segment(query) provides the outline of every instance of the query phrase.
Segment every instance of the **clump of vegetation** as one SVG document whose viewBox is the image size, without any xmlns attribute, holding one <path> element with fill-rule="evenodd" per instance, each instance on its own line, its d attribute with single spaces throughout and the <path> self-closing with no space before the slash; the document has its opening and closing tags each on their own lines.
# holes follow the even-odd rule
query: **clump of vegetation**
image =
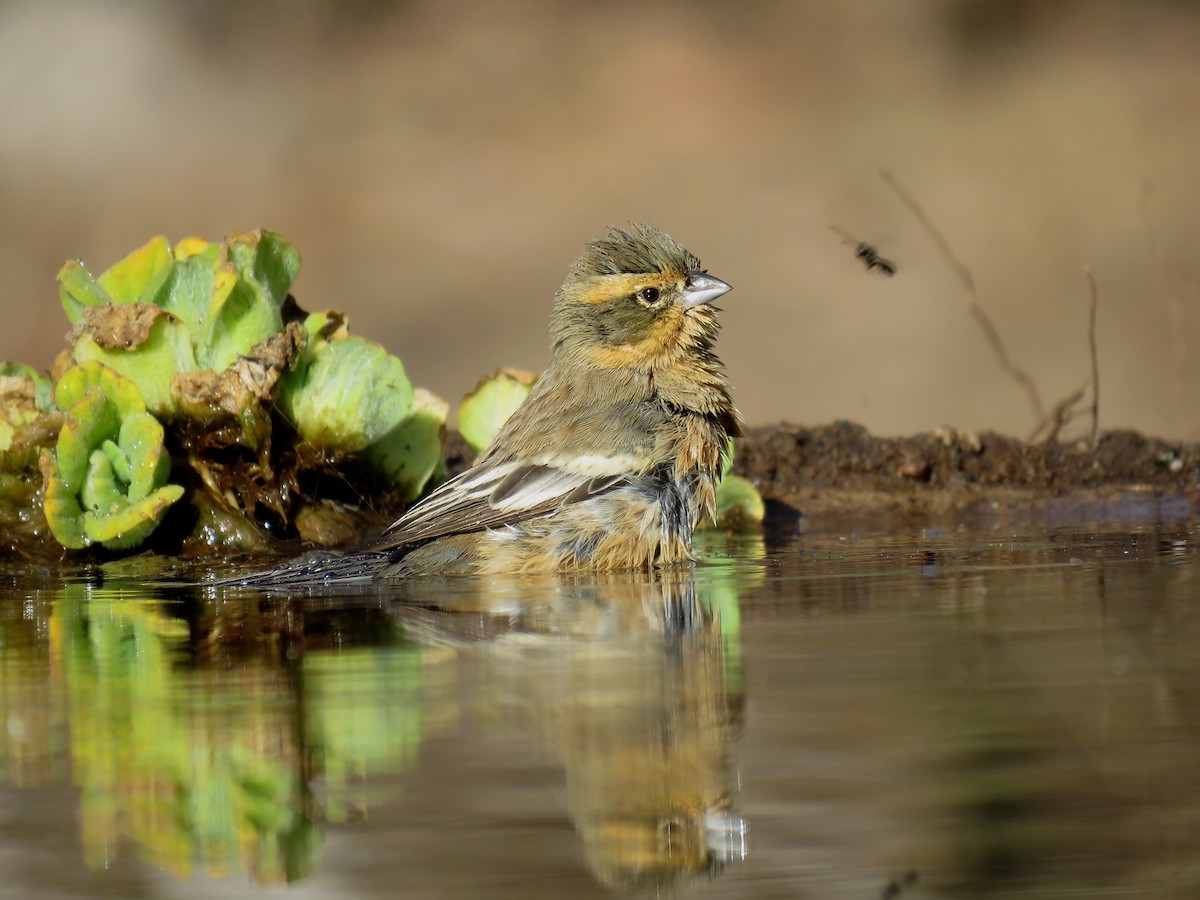
<svg viewBox="0 0 1200 900">
<path fill-rule="evenodd" d="M 24 365 L 4 364 L 0 377 L 0 504 L 13 500 L 45 511 L 10 523 L 25 537 L 38 537 L 47 529 L 64 547 L 79 548 L 98 543 L 114 550 L 139 546 L 182 498 L 172 540 L 195 540 L 234 549 L 261 545 L 264 531 L 322 540 L 353 532 L 348 514 L 331 524 L 341 499 L 412 500 L 438 475 L 444 453 L 446 403 L 412 386 L 400 361 L 375 342 L 349 334 L 345 317 L 334 309 L 307 315 L 289 293 L 301 265 L 298 253 L 281 235 L 264 230 L 231 235 L 220 243 L 188 238 L 173 246 L 158 236 L 95 277 L 80 261 L 69 261 L 59 272 L 60 298 L 73 330 L 48 380 Z"/>
<path fill-rule="evenodd" d="M 183 495 L 183 486 L 166 483 L 171 461 L 164 447 L 164 428 L 146 409 L 141 393 L 132 381 L 93 360 L 72 367 L 61 377 L 55 391 L 55 403 L 66 414 L 54 450 L 43 449 L 39 461 L 45 488 L 44 512 L 53 536 L 65 547 L 78 550 L 97 542 L 113 550 L 138 546 L 160 522 L 168 508 Z"/>
<path fill-rule="evenodd" d="M 55 409 L 52 382 L 29 366 L 17 363 L 0 363 L 0 470 L 18 471 L 35 463 L 37 455 L 34 446 L 27 440 L 18 440 L 18 435 L 27 435 L 30 426 Z"/>
</svg>

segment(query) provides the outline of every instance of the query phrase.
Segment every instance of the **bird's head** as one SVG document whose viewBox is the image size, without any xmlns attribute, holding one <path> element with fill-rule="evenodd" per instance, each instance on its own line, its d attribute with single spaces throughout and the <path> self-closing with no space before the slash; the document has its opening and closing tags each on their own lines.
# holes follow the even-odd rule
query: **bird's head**
<svg viewBox="0 0 1200 900">
<path fill-rule="evenodd" d="M 589 243 L 575 260 L 558 293 L 551 322 L 551 337 L 555 355 L 565 354 L 574 363 L 606 369 L 634 369 L 649 371 L 681 363 L 694 353 L 708 354 L 717 332 L 716 310 L 710 304 L 731 289 L 729 284 L 702 271 L 698 258 L 661 230 L 632 222 L 628 229 L 611 228 L 609 235 Z"/>
</svg>

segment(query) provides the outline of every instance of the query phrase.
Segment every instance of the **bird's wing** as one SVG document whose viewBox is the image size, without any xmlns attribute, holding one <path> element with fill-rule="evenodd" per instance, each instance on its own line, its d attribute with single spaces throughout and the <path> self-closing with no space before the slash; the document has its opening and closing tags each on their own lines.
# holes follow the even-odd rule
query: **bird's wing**
<svg viewBox="0 0 1200 900">
<path fill-rule="evenodd" d="M 598 473 L 594 465 L 577 472 L 550 465 L 508 462 L 481 466 L 467 470 L 444 484 L 386 529 L 382 536 L 363 549 L 380 552 L 448 535 L 472 532 L 516 523 L 551 512 L 559 507 L 603 494 L 628 481 L 627 473 Z"/>
</svg>

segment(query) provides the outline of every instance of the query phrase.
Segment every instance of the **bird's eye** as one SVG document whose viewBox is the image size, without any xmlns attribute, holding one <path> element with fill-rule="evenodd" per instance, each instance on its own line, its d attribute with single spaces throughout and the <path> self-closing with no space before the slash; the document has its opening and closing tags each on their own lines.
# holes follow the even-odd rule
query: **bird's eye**
<svg viewBox="0 0 1200 900">
<path fill-rule="evenodd" d="M 647 305 L 651 305 L 659 301 L 661 295 L 659 289 L 652 287 L 647 287 L 640 290 L 637 294 L 637 298 L 643 303 Z"/>
</svg>

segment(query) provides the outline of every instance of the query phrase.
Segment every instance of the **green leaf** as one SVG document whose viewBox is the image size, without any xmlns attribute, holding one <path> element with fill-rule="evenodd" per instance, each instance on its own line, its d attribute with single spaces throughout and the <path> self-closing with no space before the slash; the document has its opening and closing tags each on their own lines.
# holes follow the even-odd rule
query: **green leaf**
<svg viewBox="0 0 1200 900">
<path fill-rule="evenodd" d="M 139 502 L 131 504 L 115 513 L 106 515 L 87 511 L 83 515 L 85 532 L 92 542 L 98 542 L 110 549 L 128 549 L 138 546 L 155 528 L 169 507 L 182 496 L 184 488 L 177 485 L 166 485 Z"/>
<path fill-rule="evenodd" d="M 411 500 L 419 496 L 427 483 L 441 469 L 445 447 L 445 425 L 448 408 L 447 403 L 424 389 L 416 389 L 413 404 L 407 416 L 394 428 L 362 451 L 362 456 L 371 466 L 385 475 L 398 487 L 405 499 Z"/>
<path fill-rule="evenodd" d="M 164 451 L 163 426 L 147 412 L 134 382 L 93 360 L 73 367 L 62 376 L 56 390 L 56 400 L 65 407 L 66 415 L 54 454 L 45 451 L 39 461 L 45 485 L 44 512 L 54 535 L 66 548 L 79 549 L 97 541 L 115 550 L 136 546 L 152 531 L 168 507 L 183 495 L 183 487 L 163 484 L 169 475 L 170 459 Z"/>
<path fill-rule="evenodd" d="M 283 323 L 280 311 L 272 305 L 257 285 L 242 278 L 230 282 L 226 279 L 217 286 L 223 289 L 226 283 L 230 287 L 212 321 L 208 341 L 199 349 L 205 366 L 221 372 L 240 356 L 249 352 L 254 346 L 282 329 Z"/>
<path fill-rule="evenodd" d="M 97 280 L 99 285 L 115 303 L 133 303 L 141 300 L 147 286 L 172 260 L 170 245 L 164 236 L 156 236 L 145 245 L 129 254 L 105 271 Z"/>
<path fill-rule="evenodd" d="M 396 428 L 409 412 L 415 394 L 401 362 L 378 344 L 358 337 L 349 337 L 308 348 L 298 368 L 281 379 L 279 406 L 305 439 L 321 449 L 350 453 L 358 452 Z"/>
<path fill-rule="evenodd" d="M 146 405 L 137 386 L 117 371 L 104 365 L 98 361 L 86 361 L 67 370 L 61 377 L 55 389 L 55 401 L 60 409 L 66 411 L 84 397 L 89 388 L 98 387 L 116 409 L 118 415 L 122 417 L 146 410 Z"/>
<path fill-rule="evenodd" d="M 216 261 L 220 252 L 221 244 L 194 237 L 179 240 L 173 251 L 173 257 L 177 260 L 186 260 L 196 256 L 201 256 L 212 262 Z"/>
<path fill-rule="evenodd" d="M 54 453 L 45 448 L 41 453 L 39 463 L 45 487 L 43 510 L 52 534 L 63 547 L 70 549 L 84 549 L 90 542 L 84 530 L 83 513 L 76 492 L 68 489 L 60 476 Z"/>
<path fill-rule="evenodd" d="M 115 477 L 120 480 L 123 484 L 128 485 L 130 481 L 130 473 L 129 460 L 125 453 L 117 443 L 110 439 L 106 439 L 101 444 L 99 448 L 107 458 Z M 124 423 L 121 428 L 124 429 Z"/>
<path fill-rule="evenodd" d="M 66 262 L 58 273 L 57 280 L 60 285 L 60 299 L 69 321 L 73 324 L 79 323 L 85 308 L 113 302 L 111 298 L 86 269 L 79 260 Z"/>
<path fill-rule="evenodd" d="M 119 446 L 129 461 L 128 496 L 130 503 L 136 503 L 148 497 L 155 488 L 164 483 L 169 473 L 169 456 L 164 453 L 164 431 L 162 426 L 151 414 L 143 413 L 127 417 L 121 424 L 119 440 Z"/>
<path fill-rule="evenodd" d="M 5 361 L 0 363 L 0 377 L 12 377 L 34 379 L 39 375 L 34 368 L 26 364 Z"/>
<path fill-rule="evenodd" d="M 82 363 L 100 364 L 119 374 L 136 386 L 144 400 L 143 410 L 147 408 L 156 415 L 169 416 L 174 414 L 175 407 L 170 388 L 172 375 L 178 372 L 193 371 L 196 367 L 189 332 L 183 321 L 168 315 L 160 315 L 154 322 L 145 341 L 132 350 L 117 349 L 111 350 L 99 346 L 90 333 L 85 332 L 79 336 L 73 349 L 74 358 Z"/>
<path fill-rule="evenodd" d="M 91 453 L 105 440 L 117 436 L 120 421 L 117 408 L 99 386 L 88 387 L 83 398 L 71 406 L 59 435 L 56 452 L 59 472 L 67 490 L 76 493 L 82 490 L 87 475 Z"/>
<path fill-rule="evenodd" d="M 90 455 L 87 473 L 80 492 L 81 505 L 86 510 L 107 516 L 118 512 L 128 506 L 128 502 L 116 478 L 109 457 L 100 449 L 96 449 Z"/>
<path fill-rule="evenodd" d="M 51 383 L 30 367 L 22 364 L 10 363 L 0 363 L 0 468 L 12 472 L 20 472 L 32 466 L 36 459 L 36 454 L 31 445 L 13 452 L 12 446 L 17 434 L 37 421 L 39 417 L 53 408 Z"/>
<path fill-rule="evenodd" d="M 198 255 L 183 261 L 170 260 L 148 292 L 146 300 L 178 317 L 187 327 L 192 338 L 200 342 L 205 333 L 209 299 L 214 279 L 214 263 Z"/>
<path fill-rule="evenodd" d="M 301 263 L 299 254 L 291 244 L 278 233 L 264 229 L 259 232 L 259 237 L 253 258 L 251 273 L 254 280 L 261 285 L 274 303 L 281 307 L 299 272 Z M 235 251 L 230 257 L 238 259 Z M 246 278 L 246 272 L 242 270 L 242 275 Z"/>
<path fill-rule="evenodd" d="M 763 499 L 753 484 L 743 477 L 735 475 L 727 475 L 718 486 L 716 493 L 716 524 L 718 528 L 735 530 L 743 528 L 757 526 L 763 519 L 765 512 Z"/>
<path fill-rule="evenodd" d="M 52 382 L 31 366 L 22 363 L 0 362 L 0 378 L 17 378 L 26 379 L 34 384 L 34 404 L 37 411 L 43 413 L 48 412 L 54 407 L 53 394 L 54 386 Z"/>
<path fill-rule="evenodd" d="M 259 343 L 282 329 L 282 305 L 300 268 L 300 256 L 291 245 L 278 234 L 264 230 L 256 233 L 231 235 L 224 244 L 209 302 L 209 322 L 200 356 L 207 367 L 220 371 Z"/>
<path fill-rule="evenodd" d="M 506 421 L 525 399 L 537 379 L 536 374 L 507 369 L 499 369 L 491 375 L 484 377 L 462 401 L 458 410 L 458 427 L 465 441 L 478 453 L 487 448 Z"/>
</svg>

